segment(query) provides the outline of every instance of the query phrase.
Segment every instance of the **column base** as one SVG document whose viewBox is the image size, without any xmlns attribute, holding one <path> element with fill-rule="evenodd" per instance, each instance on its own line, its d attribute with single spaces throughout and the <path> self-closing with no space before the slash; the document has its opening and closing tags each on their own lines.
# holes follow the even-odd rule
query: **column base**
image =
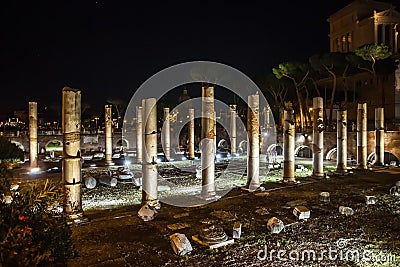
<svg viewBox="0 0 400 267">
<path fill-rule="evenodd" d="M 297 182 L 295 178 L 283 178 L 282 182 L 285 184 L 298 184 L 300 183 L 298 180 Z"/>
<path fill-rule="evenodd" d="M 89 222 L 89 219 L 84 215 L 83 211 L 78 212 L 72 213 L 66 215 L 67 217 L 67 224 L 70 225 L 74 224 L 75 225 L 80 225 L 85 224 Z"/>
<path fill-rule="evenodd" d="M 251 185 L 247 185 L 243 187 L 241 187 L 241 190 L 244 190 L 250 192 L 254 192 L 258 190 L 261 190 L 261 185 L 259 184 L 249 184 Z"/>
</svg>

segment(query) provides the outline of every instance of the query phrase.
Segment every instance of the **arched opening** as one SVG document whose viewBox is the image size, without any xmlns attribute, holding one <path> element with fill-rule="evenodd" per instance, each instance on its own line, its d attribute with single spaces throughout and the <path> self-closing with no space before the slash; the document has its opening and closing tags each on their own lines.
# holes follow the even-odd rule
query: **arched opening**
<svg viewBox="0 0 400 267">
<path fill-rule="evenodd" d="M 227 150 L 228 148 L 228 142 L 224 139 L 222 139 L 218 142 L 217 149 L 223 150 Z"/>
<path fill-rule="evenodd" d="M 391 152 L 385 151 L 384 154 L 384 164 L 387 165 L 396 164 L 394 165 L 399 166 L 400 160 L 393 154 Z M 367 160 L 368 163 L 370 164 L 374 164 L 376 160 L 376 156 L 375 152 L 372 152 L 372 153 L 368 155 Z"/>
<path fill-rule="evenodd" d="M 337 160 L 337 148 L 336 147 L 329 150 L 326 156 L 326 160 Z"/>
<path fill-rule="evenodd" d="M 247 141 L 245 140 L 243 140 L 239 143 L 237 153 L 240 155 L 242 155 L 246 153 L 247 153 Z"/>
<path fill-rule="evenodd" d="M 295 155 L 296 157 L 307 158 L 312 158 L 312 153 L 311 149 L 307 146 L 302 145 L 295 148 Z"/>
</svg>

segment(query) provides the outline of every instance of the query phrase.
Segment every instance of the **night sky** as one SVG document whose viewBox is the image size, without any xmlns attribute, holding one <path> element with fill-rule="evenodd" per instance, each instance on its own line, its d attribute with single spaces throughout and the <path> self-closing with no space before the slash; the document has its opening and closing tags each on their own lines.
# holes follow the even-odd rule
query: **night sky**
<svg viewBox="0 0 400 267">
<path fill-rule="evenodd" d="M 13 110 L 26 109 L 29 101 L 37 101 L 39 106 L 61 106 L 61 88 L 68 86 L 82 90 L 82 103 L 88 103 L 94 108 L 102 110 L 107 99 L 114 98 L 130 99 L 134 92 L 146 79 L 164 68 L 179 63 L 196 60 L 214 61 L 226 64 L 238 69 L 250 77 L 270 73 L 272 67 L 283 61 L 302 60 L 315 53 L 329 51 L 329 27 L 326 20 L 332 13 L 351 2 L 347 0 L 302 1 L 294 0 L 272 2 L 263 1 L 258 4 L 246 2 L 186 1 L 165 1 L 161 3 L 154 1 L 145 1 L 139 4 L 134 1 L 83 1 L 3 1 L 0 8 L 1 34 L 0 64 L 1 72 L 0 86 L 2 91 L 0 110 L 0 116 L 11 115 Z"/>
</svg>

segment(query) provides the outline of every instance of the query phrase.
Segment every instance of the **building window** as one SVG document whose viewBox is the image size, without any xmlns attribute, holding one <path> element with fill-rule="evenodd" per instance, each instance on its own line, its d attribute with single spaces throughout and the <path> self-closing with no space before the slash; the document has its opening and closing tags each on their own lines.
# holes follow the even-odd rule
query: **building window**
<svg viewBox="0 0 400 267">
<path fill-rule="evenodd" d="M 347 35 L 347 52 L 352 51 L 352 35 L 353 34 L 349 33 Z"/>
<path fill-rule="evenodd" d="M 335 43 L 336 48 L 335 46 L 335 52 L 338 52 L 340 49 L 340 39 L 338 38 L 337 37 L 335 41 L 336 45 Z"/>
<path fill-rule="evenodd" d="M 380 24 L 378 26 L 377 38 L 378 36 L 377 41 L 377 43 L 380 44 L 382 44 L 383 40 L 382 36 L 383 34 L 383 26 L 384 25 Z"/>
<path fill-rule="evenodd" d="M 345 43 L 347 43 L 346 40 L 346 36 L 344 35 L 342 35 L 341 40 L 341 50 L 342 52 L 346 51 L 347 44 Z"/>
</svg>

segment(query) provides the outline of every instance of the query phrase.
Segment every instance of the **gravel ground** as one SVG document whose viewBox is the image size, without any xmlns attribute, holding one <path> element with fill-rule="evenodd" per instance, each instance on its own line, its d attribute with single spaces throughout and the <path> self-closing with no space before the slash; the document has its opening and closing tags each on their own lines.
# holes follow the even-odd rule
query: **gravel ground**
<svg viewBox="0 0 400 267">
<path fill-rule="evenodd" d="M 236 182 L 230 191 L 219 200 L 205 205 L 193 207 L 179 207 L 162 203 L 157 217 L 152 221 L 144 222 L 136 215 L 140 207 L 141 189 L 129 182 L 121 183 L 114 187 L 100 185 L 93 189 L 83 189 L 82 199 L 85 215 L 89 218 L 89 223 L 72 227 L 77 257 L 68 261 L 67 266 L 400 266 L 400 197 L 389 195 L 389 190 L 400 178 L 400 170 L 396 168 L 383 168 L 366 171 L 356 171 L 345 176 L 330 175 L 330 178 L 316 179 L 309 177 L 307 172 L 297 173 L 299 184 L 287 185 L 280 182 L 281 169 L 262 173 L 264 192 L 248 192 L 236 187 L 245 182 L 245 177 L 239 175 L 227 180 Z M 197 235 L 205 221 L 212 222 L 222 227 L 228 236 L 232 237 L 232 227 L 235 222 L 241 222 L 243 234 L 230 245 L 214 249 L 210 249 L 193 241 L 192 236 Z M 185 234 L 194 249 L 190 254 L 179 256 L 173 252 L 170 242 L 170 235 L 177 232 Z M 278 217 L 285 225 L 284 230 L 278 234 L 271 234 L 266 225 L 270 217 Z M 293 214 L 293 206 L 301 204 L 310 209 L 310 218 L 306 220 L 298 220 Z M 177 177 L 180 173 L 168 165 L 160 166 L 160 171 L 164 176 Z M 338 207 L 344 205 L 354 209 L 354 214 L 348 216 L 338 213 Z M 319 192 L 330 192 L 330 203 L 319 202 Z M 189 227 L 174 231 L 167 227 L 175 223 L 185 223 Z M 195 175 L 184 173 L 181 183 L 186 188 L 185 180 L 196 181 Z M 377 197 L 376 205 L 367 205 L 364 198 L 370 195 Z M 162 194 L 175 196 L 179 183 L 175 183 L 175 188 Z M 60 173 L 43 175 L 55 180 L 60 179 Z M 99 168 L 90 170 L 92 175 L 106 170 Z M 136 166 L 133 172 L 140 171 L 140 167 Z M 21 176 L 20 181 L 27 180 Z"/>
</svg>

